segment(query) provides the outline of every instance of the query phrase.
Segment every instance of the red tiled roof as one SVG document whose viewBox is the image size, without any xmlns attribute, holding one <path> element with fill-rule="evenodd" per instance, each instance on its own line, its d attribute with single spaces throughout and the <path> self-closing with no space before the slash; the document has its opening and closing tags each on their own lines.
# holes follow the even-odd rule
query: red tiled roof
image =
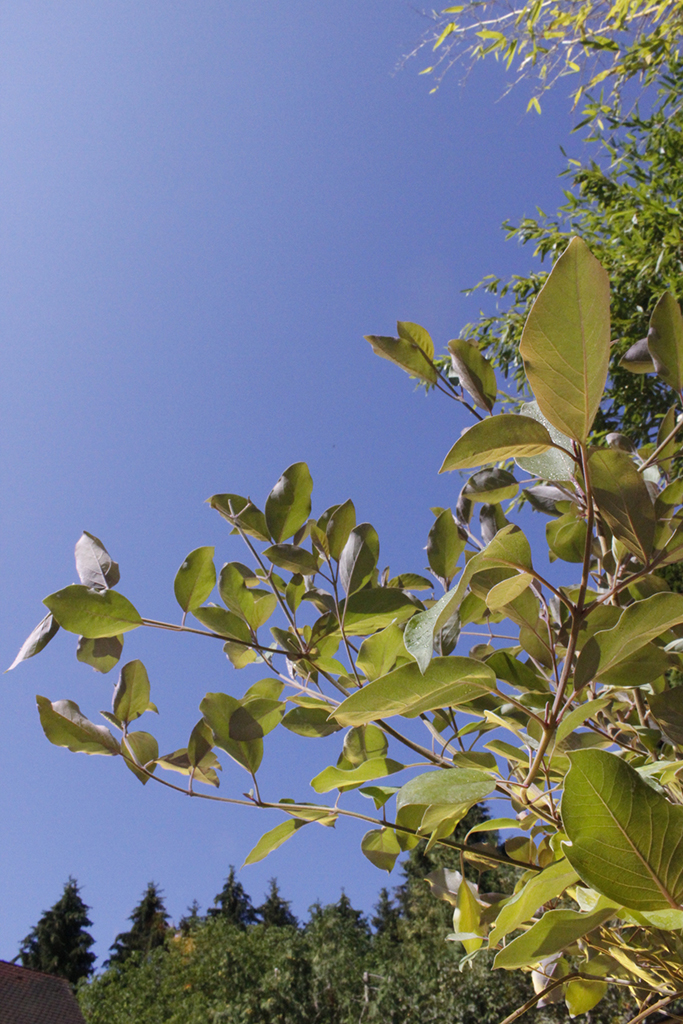
<svg viewBox="0 0 683 1024">
<path fill-rule="evenodd" d="M 0 960 L 0 1024 L 85 1024 L 76 1000 L 67 981 L 61 978 L 27 969 Z"/>
</svg>

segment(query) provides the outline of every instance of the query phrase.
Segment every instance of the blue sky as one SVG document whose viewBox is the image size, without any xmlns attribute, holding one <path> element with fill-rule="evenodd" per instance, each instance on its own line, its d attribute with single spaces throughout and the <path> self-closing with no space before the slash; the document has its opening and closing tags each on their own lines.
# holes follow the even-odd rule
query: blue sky
<svg viewBox="0 0 683 1024">
<path fill-rule="evenodd" d="M 434 96 L 415 62 L 396 75 L 395 64 L 428 26 L 412 5 L 394 0 L 255 0 L 46 2 L 9 0 L 0 13 L 0 311 L 2 331 L 2 619 L 0 660 L 7 666 L 42 613 L 42 597 L 75 580 L 73 545 L 84 528 L 101 537 L 121 566 L 121 590 L 147 617 L 178 619 L 172 580 L 188 550 L 215 544 L 217 563 L 245 557 L 221 520 L 203 501 L 214 492 L 250 493 L 260 505 L 283 469 L 296 460 L 308 462 L 315 482 L 314 513 L 348 497 L 381 534 L 381 565 L 421 572 L 431 506 L 453 504 L 460 481 L 435 475 L 441 460 L 465 424 L 444 401 L 415 392 L 407 376 L 372 354 L 362 335 L 393 332 L 396 318 L 421 322 L 440 347 L 476 314 L 481 300 L 460 294 L 486 273 L 526 272 L 532 255 L 504 241 L 500 222 L 559 205 L 562 144 L 577 151 L 569 103 L 560 91 L 546 101 L 542 118 L 524 113 L 529 93 L 523 86 L 501 101 L 506 78 L 498 65 L 476 69 L 462 89 L 454 74 Z M 0 958 L 14 957 L 19 942 L 73 873 L 91 907 L 98 952 L 102 957 L 150 879 L 160 883 L 176 921 L 195 897 L 205 908 L 274 817 L 186 800 L 153 784 L 143 788 L 118 760 L 70 754 L 47 743 L 39 726 L 33 695 L 75 699 L 90 716 L 109 707 L 117 671 L 100 676 L 75 661 L 75 638 L 61 633 L 43 654 L 3 677 L 0 689 L 0 810 L 3 868 L 0 878 Z M 335 831 L 308 827 L 283 849 L 239 876 L 257 902 L 274 874 L 300 917 L 314 900 L 333 901 L 343 886 L 355 905 L 369 911 L 387 877 L 370 866 L 358 849 L 363 829 L 341 823 Z M 219 650 L 201 641 L 139 631 L 126 640 L 126 657 L 145 660 L 161 715 L 153 725 L 163 751 L 183 746 L 207 689 L 241 693 L 260 673 L 234 673 Z M 265 757 L 262 788 L 275 798 L 305 792 L 308 779 L 337 756 L 338 743 L 301 742 L 279 730 Z M 247 779 L 226 763 L 222 789 L 239 793 Z"/>
</svg>

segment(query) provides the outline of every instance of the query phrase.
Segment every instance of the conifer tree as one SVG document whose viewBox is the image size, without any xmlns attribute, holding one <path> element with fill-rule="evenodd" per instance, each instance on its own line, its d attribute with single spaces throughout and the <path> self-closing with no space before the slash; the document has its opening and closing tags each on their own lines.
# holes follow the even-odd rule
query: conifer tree
<svg viewBox="0 0 683 1024">
<path fill-rule="evenodd" d="M 290 909 L 290 901 L 282 900 L 276 878 L 271 878 L 269 882 L 269 891 L 263 904 L 258 907 L 256 911 L 264 925 L 277 927 L 290 926 L 296 927 L 298 923 L 297 919 Z"/>
<path fill-rule="evenodd" d="M 147 887 L 140 902 L 129 917 L 132 924 L 130 931 L 118 934 L 114 942 L 110 948 L 113 952 L 106 964 L 119 964 L 125 962 L 133 952 L 138 952 L 147 958 L 153 949 L 163 945 L 168 929 L 168 917 L 161 892 L 155 883 L 150 882 Z"/>
<path fill-rule="evenodd" d="M 215 898 L 214 905 L 208 912 L 210 917 L 218 917 L 226 919 L 240 928 L 245 929 L 249 925 L 257 922 L 257 914 L 250 897 L 245 891 L 242 885 L 236 878 L 235 867 L 231 865 L 222 890 Z"/>
<path fill-rule="evenodd" d="M 374 916 L 370 919 L 376 935 L 392 939 L 398 939 L 398 922 L 401 916 L 400 907 L 395 904 L 386 887 L 380 890 L 378 902 L 374 906 Z"/>
<path fill-rule="evenodd" d="M 51 909 L 44 912 L 39 921 L 23 941 L 19 956 L 24 967 L 63 977 L 75 986 L 79 980 L 92 974 L 96 955 L 89 951 L 95 939 L 85 930 L 93 924 L 87 914 L 89 909 L 79 895 L 79 888 L 75 879 L 69 876 L 61 897 Z"/>
</svg>

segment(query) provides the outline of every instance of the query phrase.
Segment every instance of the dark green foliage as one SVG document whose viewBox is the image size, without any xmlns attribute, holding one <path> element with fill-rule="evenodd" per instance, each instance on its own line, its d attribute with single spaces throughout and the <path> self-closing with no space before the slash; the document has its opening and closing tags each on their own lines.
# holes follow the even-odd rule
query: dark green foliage
<svg viewBox="0 0 683 1024">
<path fill-rule="evenodd" d="M 612 288 L 612 335 L 615 339 L 605 400 L 594 424 L 597 431 L 621 431 L 640 444 L 652 439 L 660 418 L 671 404 L 671 394 L 655 374 L 633 374 L 617 365 L 628 347 L 647 335 L 649 318 L 658 299 L 666 291 L 683 300 L 683 244 L 680 233 L 680 205 L 683 194 L 683 110 L 679 102 L 683 83 L 683 65 L 678 63 L 660 81 L 659 101 L 649 115 L 642 115 L 636 110 L 625 114 L 618 105 L 591 108 L 598 116 L 589 139 L 596 159 L 570 159 L 564 174 L 570 180 L 565 202 L 554 217 L 543 214 L 504 226 L 508 237 L 524 245 L 533 244 L 535 254 L 554 262 L 572 235 L 580 235 L 609 274 Z M 548 272 L 534 271 L 503 282 L 491 275 L 478 286 L 508 302 L 505 309 L 466 326 L 460 333 L 494 355 L 494 361 L 521 390 L 525 382 L 518 350 L 523 324 Z"/>
<path fill-rule="evenodd" d="M 379 898 L 374 907 L 374 914 L 371 921 L 375 934 L 389 940 L 395 940 L 398 936 L 398 925 L 400 918 L 400 908 L 393 900 L 387 888 L 381 888 Z"/>
<path fill-rule="evenodd" d="M 155 883 L 149 882 L 141 901 L 131 914 L 129 920 L 133 923 L 130 931 L 118 935 L 110 948 L 113 952 L 108 961 L 108 965 L 124 963 L 134 953 L 139 953 L 144 959 L 155 949 L 164 944 L 168 930 L 168 916 L 161 893 Z"/>
<path fill-rule="evenodd" d="M 214 899 L 215 906 L 208 910 L 209 917 L 215 918 L 219 917 L 240 928 L 244 928 L 257 921 L 257 913 L 252 904 L 251 899 L 244 889 L 241 883 L 237 881 L 234 867 L 231 865 L 222 890 Z"/>
<path fill-rule="evenodd" d="M 272 878 L 269 883 L 269 890 L 265 901 L 255 910 L 264 926 L 283 927 L 297 927 L 297 919 L 290 909 L 290 902 L 282 899 L 276 879 Z"/>
<path fill-rule="evenodd" d="M 76 881 L 71 876 L 65 885 L 62 896 L 50 910 L 45 911 L 37 924 L 23 941 L 20 952 L 21 963 L 25 967 L 66 978 L 72 985 L 91 974 L 96 956 L 89 950 L 95 939 L 85 930 L 93 924 L 87 916 L 88 908 L 81 899 Z"/>
</svg>

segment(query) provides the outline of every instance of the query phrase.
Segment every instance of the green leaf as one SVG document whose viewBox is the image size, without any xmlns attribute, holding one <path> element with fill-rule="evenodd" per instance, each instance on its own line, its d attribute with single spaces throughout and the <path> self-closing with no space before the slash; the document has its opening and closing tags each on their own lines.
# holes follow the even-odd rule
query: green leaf
<svg viewBox="0 0 683 1024">
<path fill-rule="evenodd" d="M 401 851 L 399 842 L 394 830 L 389 828 L 382 828 L 368 831 L 364 836 L 361 842 L 361 849 L 363 853 L 374 866 L 390 873 Z"/>
<path fill-rule="evenodd" d="M 96 591 L 81 585 L 71 585 L 47 597 L 43 602 L 52 613 L 60 626 L 68 631 L 91 638 L 114 636 L 136 628 L 142 624 L 142 620 L 136 609 L 124 596 L 113 590 Z"/>
<path fill-rule="evenodd" d="M 566 513 L 546 525 L 546 538 L 550 551 L 557 557 L 565 561 L 575 563 L 582 563 L 584 558 L 587 532 L 587 525 L 585 521 L 572 513 Z"/>
<path fill-rule="evenodd" d="M 333 766 L 326 768 L 311 780 L 311 787 L 318 793 L 328 792 L 334 789 L 342 790 L 350 786 L 354 786 L 393 774 L 404 769 L 404 765 L 385 757 L 371 759 L 352 769 L 343 769 Z"/>
<path fill-rule="evenodd" d="M 683 319 L 679 305 L 668 291 L 658 300 L 650 320 L 650 331 L 648 335 L 648 347 L 654 363 L 655 370 L 662 380 L 677 392 L 680 392 L 683 382 Z"/>
<path fill-rule="evenodd" d="M 614 915 L 614 907 L 596 909 L 589 913 L 581 913 L 569 910 L 554 910 L 545 912 L 540 920 L 525 933 L 509 943 L 497 954 L 493 965 L 494 969 L 502 968 L 510 970 L 537 965 L 542 960 L 560 952 L 599 926 Z"/>
<path fill-rule="evenodd" d="M 374 758 L 380 758 L 386 756 L 388 745 L 386 736 L 382 730 L 372 724 L 351 728 L 345 737 L 343 747 L 343 756 L 347 762 L 354 766 L 356 766 Z"/>
<path fill-rule="evenodd" d="M 476 346 L 463 339 L 453 339 L 448 344 L 453 368 L 458 377 L 461 384 L 478 406 L 488 412 L 492 411 L 497 395 L 497 384 L 494 370 L 489 360 L 485 358 Z"/>
<path fill-rule="evenodd" d="M 398 787 L 374 786 L 360 788 L 359 792 L 365 797 L 373 800 L 376 809 L 383 807 L 394 794 L 398 791 Z"/>
<path fill-rule="evenodd" d="M 500 912 L 489 937 L 489 942 L 491 949 L 507 935 L 531 919 L 537 910 L 551 900 L 561 896 L 568 887 L 574 885 L 580 878 L 565 858 L 551 864 L 542 871 L 528 879 L 523 888 L 509 899 Z"/>
<path fill-rule="evenodd" d="M 588 464 L 589 479 L 598 508 L 616 537 L 641 561 L 646 562 L 652 550 L 655 531 L 655 519 L 654 508 L 645 482 L 627 453 L 616 449 L 600 449 L 592 451 Z"/>
<path fill-rule="evenodd" d="M 47 614 L 33 630 L 21 647 L 13 662 L 6 671 L 14 669 L 19 663 L 40 653 L 57 633 L 60 627 L 51 613 Z"/>
<path fill-rule="evenodd" d="M 676 687 L 660 694 L 652 693 L 647 696 L 648 703 L 657 723 L 669 739 L 678 746 L 683 746 L 683 687 Z"/>
<path fill-rule="evenodd" d="M 519 573 L 493 586 L 489 591 L 485 599 L 488 608 L 494 613 L 500 610 L 524 593 L 533 581 L 533 577 L 527 573 Z"/>
<path fill-rule="evenodd" d="M 211 729 L 202 718 L 195 726 L 192 731 L 188 744 L 187 750 L 189 765 L 192 767 L 200 767 L 211 752 L 213 748 L 213 735 Z"/>
<path fill-rule="evenodd" d="M 433 384 L 437 383 L 438 377 L 436 370 L 430 361 L 429 352 L 413 338 L 401 337 L 397 338 L 370 335 L 364 337 L 371 345 L 376 354 L 395 363 L 411 375 Z M 433 355 L 433 345 L 431 350 Z"/>
<path fill-rule="evenodd" d="M 235 698 L 223 693 L 207 693 L 200 704 L 200 710 L 213 734 L 215 744 L 226 752 L 236 761 L 253 774 L 257 771 L 263 756 L 263 742 L 261 738 L 243 741 L 233 739 L 230 729 L 231 719 L 235 712 L 241 711 L 243 720 L 245 710 Z"/>
<path fill-rule="evenodd" d="M 111 558 L 101 541 L 97 537 L 85 531 L 76 543 L 75 550 L 76 568 L 82 584 L 86 587 L 97 590 L 104 590 L 115 586 L 120 580 L 119 566 Z"/>
<path fill-rule="evenodd" d="M 481 421 L 468 429 L 453 446 L 447 455 L 439 471 L 441 473 L 458 469 L 466 469 L 521 456 L 533 456 L 542 454 L 552 447 L 552 440 L 546 428 L 536 420 L 529 417 L 513 414 L 502 414 Z"/>
<path fill-rule="evenodd" d="M 574 465 L 572 457 L 568 454 L 555 448 L 536 456 L 515 458 L 518 465 L 527 472 L 531 473 L 542 479 L 550 481 L 572 480 Z M 533 401 L 529 403 L 523 403 L 520 408 L 520 414 L 534 419 L 543 424 L 546 428 L 553 442 L 568 453 L 572 450 L 571 440 L 554 426 L 542 413 L 537 402 Z"/>
<path fill-rule="evenodd" d="M 631 345 L 619 362 L 619 366 L 634 374 L 642 374 L 655 372 L 655 366 L 648 345 L 648 338 L 643 338 Z"/>
<path fill-rule="evenodd" d="M 388 716 L 409 714 L 414 715 L 438 708 L 465 703 L 488 692 L 495 687 L 495 673 L 485 664 L 470 658 L 455 656 L 433 658 L 423 675 L 417 664 L 408 664 L 370 683 L 344 700 L 333 713 L 334 718 L 343 725 L 357 726 Z"/>
<path fill-rule="evenodd" d="M 355 592 L 342 604 L 340 609 L 343 619 L 346 635 L 365 635 L 383 629 L 393 623 L 402 624 L 423 606 L 418 605 L 400 590 L 383 587 L 376 587 Z"/>
<path fill-rule="evenodd" d="M 613 628 L 599 631 L 584 644 L 577 663 L 575 673 L 575 685 L 577 689 L 593 679 L 599 678 L 622 662 L 629 658 L 651 641 L 664 633 L 673 626 L 683 623 L 683 595 L 662 592 L 628 606 L 622 612 L 618 622 Z"/>
<path fill-rule="evenodd" d="M 657 447 L 664 443 L 666 439 L 671 433 L 676 423 L 677 410 L 677 406 L 673 405 L 664 416 L 661 421 L 657 437 Z M 677 437 L 673 437 L 662 450 L 659 457 L 658 463 L 662 471 L 667 475 L 671 474 L 672 459 L 676 452 L 678 445 Z"/>
<path fill-rule="evenodd" d="M 606 993 L 608 988 L 607 983 L 598 978 L 594 980 L 581 977 L 568 982 L 564 990 L 567 1009 L 572 1017 L 587 1013 L 597 1005 Z M 589 962 L 586 969 L 591 970 Z"/>
<path fill-rule="evenodd" d="M 264 542 L 270 542 L 270 536 L 264 514 L 247 498 L 233 494 L 217 494 L 208 499 L 210 506 L 215 509 L 233 526 L 240 529 L 246 534 Z"/>
<path fill-rule="evenodd" d="M 330 707 L 318 707 L 314 708 L 304 707 L 296 707 L 286 713 L 282 720 L 282 725 L 292 732 L 301 736 L 318 738 L 326 736 L 340 730 L 342 726 L 334 720 L 329 718 Z"/>
<path fill-rule="evenodd" d="M 141 660 L 134 660 L 123 666 L 114 692 L 112 707 L 113 712 L 118 719 L 126 724 L 138 718 L 149 709 L 150 701 L 150 685 L 147 672 Z"/>
<path fill-rule="evenodd" d="M 299 819 L 290 818 L 280 824 L 263 835 L 256 845 L 250 852 L 244 862 L 244 866 L 258 862 L 279 847 L 290 838 L 302 827 L 309 822 Z"/>
<path fill-rule="evenodd" d="M 379 538 L 374 528 L 367 522 L 354 528 L 350 533 L 339 558 L 339 577 L 346 594 L 350 595 L 359 590 L 369 581 L 377 564 L 379 556 Z"/>
<path fill-rule="evenodd" d="M 107 673 L 119 662 L 123 649 L 123 636 L 118 636 L 93 639 L 79 637 L 76 653 L 77 660 L 90 666 L 97 671 L 103 674 Z"/>
<path fill-rule="evenodd" d="M 474 952 L 482 946 L 484 929 L 481 923 L 482 906 L 476 900 L 471 882 L 466 879 L 462 879 L 456 898 L 456 908 L 453 915 L 454 937 L 458 936 L 467 954 Z"/>
<path fill-rule="evenodd" d="M 211 631 L 221 636 L 247 642 L 251 641 L 251 636 L 248 626 L 236 614 L 214 605 L 209 605 L 195 609 L 192 613 L 197 620 Z"/>
<path fill-rule="evenodd" d="M 304 548 L 291 544 L 276 544 L 265 549 L 263 553 L 273 564 L 290 572 L 305 575 L 314 575 L 318 569 L 318 557 Z"/>
<path fill-rule="evenodd" d="M 525 325 L 519 349 L 529 383 L 542 413 L 557 429 L 578 442 L 586 442 L 602 399 L 607 376 L 610 352 L 610 289 L 608 275 L 581 239 L 574 237 L 558 260 L 535 301 Z"/>
<path fill-rule="evenodd" d="M 148 773 L 154 773 L 159 752 L 157 740 L 151 734 L 141 731 L 129 732 L 122 742 L 122 753 L 146 770 L 142 771 L 128 760 L 124 762 L 129 769 L 144 786 L 150 779 Z"/>
<path fill-rule="evenodd" d="M 52 703 L 45 697 L 37 696 L 36 700 L 43 729 L 49 741 L 55 745 L 65 747 L 74 752 L 84 752 L 90 754 L 115 755 L 120 753 L 119 743 L 106 727 L 96 725 L 82 715 L 77 704 L 68 700 L 60 700 Z"/>
<path fill-rule="evenodd" d="M 400 339 L 412 343 L 420 348 L 430 360 L 434 360 L 434 346 L 431 337 L 425 328 L 413 322 L 409 322 L 397 321 L 397 332 Z"/>
<path fill-rule="evenodd" d="M 294 464 L 284 471 L 268 497 L 265 508 L 265 516 L 268 528 L 273 539 L 276 544 L 293 536 L 306 521 L 311 513 L 311 496 L 313 484 L 307 465 L 302 462 Z"/>
<path fill-rule="evenodd" d="M 429 533 L 427 545 L 427 552 L 429 565 L 433 572 L 442 579 L 450 581 L 456 575 L 457 563 L 465 547 L 468 535 L 456 523 L 452 512 L 449 508 L 442 511 L 437 517 Z"/>
<path fill-rule="evenodd" d="M 683 807 L 673 805 L 662 795 L 649 786 L 631 766 L 615 755 L 602 750 L 586 749 L 570 754 L 571 768 L 566 778 L 562 804 L 562 818 L 569 843 L 563 844 L 567 858 L 585 883 L 611 900 L 630 908 L 647 911 L 678 908 L 683 900 Z"/>
<path fill-rule="evenodd" d="M 197 607 L 201 606 L 211 593 L 216 583 L 216 572 L 213 560 L 215 551 L 214 547 L 201 547 L 192 551 L 183 562 L 176 575 L 174 583 L 174 592 L 177 600 L 183 612 L 193 611 Z"/>
<path fill-rule="evenodd" d="M 496 781 L 473 768 L 442 768 L 435 771 L 428 771 L 416 776 L 402 786 L 396 795 L 396 813 L 399 814 L 405 807 L 423 807 L 439 809 L 439 813 L 450 818 L 462 818 L 474 806 L 494 792 L 496 785 Z"/>
<path fill-rule="evenodd" d="M 486 468 L 473 475 L 464 486 L 462 494 L 473 502 L 481 502 L 495 504 L 514 498 L 517 493 L 518 485 L 514 476 L 506 470 L 498 468 Z"/>
<path fill-rule="evenodd" d="M 349 499 L 337 507 L 327 521 L 325 528 L 331 557 L 338 560 L 352 530 L 356 525 L 356 514 L 353 502 Z"/>
<path fill-rule="evenodd" d="M 356 661 L 357 667 L 364 673 L 368 680 L 372 681 L 388 673 L 394 666 L 398 657 L 410 658 L 403 643 L 403 632 L 397 625 L 393 624 L 367 638 L 361 644 Z"/>
</svg>

